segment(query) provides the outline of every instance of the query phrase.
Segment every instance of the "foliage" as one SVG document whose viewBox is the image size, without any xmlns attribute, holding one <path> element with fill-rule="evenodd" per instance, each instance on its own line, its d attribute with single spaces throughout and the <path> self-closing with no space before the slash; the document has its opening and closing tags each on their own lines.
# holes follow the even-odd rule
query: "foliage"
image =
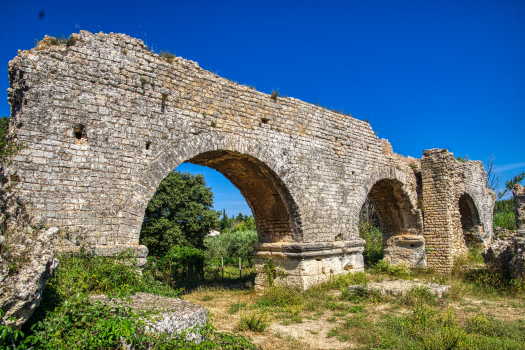
<svg viewBox="0 0 525 350">
<path fill-rule="evenodd" d="M 187 246 L 174 245 L 170 250 L 163 258 L 152 257 L 148 257 L 149 266 L 147 266 L 145 270 L 153 272 L 151 273 L 160 272 L 170 275 L 172 281 L 178 278 L 187 275 L 188 271 L 189 265 L 193 264 L 195 276 L 203 277 L 204 273 L 204 268 L 206 264 L 206 253 L 202 250 Z"/>
<path fill-rule="evenodd" d="M 223 216 L 220 220 L 221 224 L 221 232 L 232 232 L 250 230 L 256 230 L 255 218 L 251 215 L 250 216 L 239 213 L 236 217 L 232 215 L 229 219 L 224 208 L 223 211 L 218 213 Z"/>
<path fill-rule="evenodd" d="M 371 266 L 373 265 L 383 258 L 383 236 L 380 228 L 372 226 L 369 222 L 359 221 L 359 233 L 360 237 L 366 241 L 365 249 L 363 253 L 363 257 L 367 265 Z"/>
<path fill-rule="evenodd" d="M 160 184 L 155 194 L 148 204 L 140 234 L 140 243 L 148 246 L 151 256 L 164 257 L 174 245 L 189 246 L 199 249 L 203 248 L 203 239 L 210 230 L 220 227 L 217 212 L 213 210 L 213 196 L 211 188 L 207 187 L 203 174 L 193 175 L 189 173 L 171 172 Z"/>
<path fill-rule="evenodd" d="M 237 313 L 240 309 L 245 308 L 247 305 L 247 303 L 243 302 L 232 303 L 228 311 L 229 314 L 233 314 Z"/>
<path fill-rule="evenodd" d="M 496 227 L 501 227 L 501 228 L 513 231 L 516 230 L 516 225 L 515 216 L 514 212 L 495 212 L 493 218 L 493 226 Z"/>
<path fill-rule="evenodd" d="M 383 260 L 380 260 L 373 268 L 374 272 L 386 274 L 395 277 L 406 277 L 410 275 L 410 271 L 406 266 L 402 265 L 392 265 L 388 262 Z"/>
<path fill-rule="evenodd" d="M 459 161 L 464 163 L 470 160 L 468 154 L 463 157 L 459 156 L 458 156 L 455 158 Z"/>
<path fill-rule="evenodd" d="M 76 38 L 72 35 L 70 35 L 69 38 L 65 38 L 64 36 L 50 37 L 49 45 L 65 46 L 68 47 L 72 46 L 76 44 Z"/>
<path fill-rule="evenodd" d="M 252 266 L 254 258 L 253 253 L 253 244 L 258 242 L 258 235 L 256 230 L 238 230 L 233 232 L 229 232 L 227 231 L 217 236 L 212 236 L 204 238 L 204 243 L 208 257 L 212 258 L 221 257 L 240 257 L 249 261 Z"/>
<path fill-rule="evenodd" d="M 59 301 L 67 299 L 73 295 L 80 293 L 85 294 L 105 294 L 126 296 L 139 292 L 146 292 L 171 297 L 179 297 L 181 292 L 158 282 L 148 273 L 141 275 L 138 271 L 136 257 L 130 252 L 124 252 L 114 257 L 104 257 L 96 256 L 82 250 L 80 255 L 69 256 L 65 255 L 58 256 L 60 263 L 54 275 L 47 284 L 45 295 L 55 297 Z"/>
<path fill-rule="evenodd" d="M 159 56 L 165 60 L 169 63 L 173 63 L 176 56 L 167 49 L 164 51 L 160 50 L 159 55 Z"/>
<path fill-rule="evenodd" d="M 516 226 L 513 199 L 509 199 L 505 200 L 498 200 L 495 204 L 494 208 L 493 221 L 493 227 L 499 227 L 510 230 L 516 230 Z"/>
<path fill-rule="evenodd" d="M 261 332 L 267 329 L 270 325 L 270 321 L 266 312 L 261 313 L 253 312 L 249 315 L 242 314 L 238 325 L 238 329 L 242 331 L 246 330 L 250 330 L 256 332 Z"/>
<path fill-rule="evenodd" d="M 106 304 L 89 299 L 85 295 L 79 294 L 71 299 L 63 302 L 54 310 L 48 313 L 46 319 L 33 325 L 31 335 L 27 336 L 17 344 L 18 349 L 36 348 L 45 349 L 121 349 L 123 340 L 130 348 L 143 347 L 147 344 L 153 349 L 173 349 L 177 348 L 192 349 L 258 349 L 253 343 L 245 338 L 235 333 L 219 332 L 212 326 L 210 322 L 203 326 L 190 329 L 175 335 L 161 334 L 153 334 L 148 331 L 147 324 L 151 319 L 148 315 L 135 311 L 123 300 L 119 300 L 119 306 L 115 307 L 111 302 Z M 199 345 L 191 341 L 192 335 L 199 335 L 204 339 Z M 0 343 L 0 346 L 8 347 Z"/>
<path fill-rule="evenodd" d="M 173 336 L 149 333 L 146 326 L 150 316 L 133 310 L 124 297 L 129 294 L 139 292 L 147 292 L 172 297 L 180 296 L 180 292 L 153 280 L 146 270 L 142 276 L 136 267 L 136 263 L 130 253 L 124 253 L 112 258 L 92 256 L 83 250 L 79 256 L 60 256 L 60 263 L 55 274 L 45 287 L 42 303 L 30 320 L 24 327 L 23 332 L 10 329 L 4 325 L 0 325 L 0 349 L 14 348 L 21 349 L 113 349 L 122 348 L 122 338 L 130 345 L 141 346 L 147 344 L 156 349 L 172 349 L 176 348 L 193 349 L 258 349 L 249 340 L 235 333 L 219 332 L 211 325 L 211 321 L 203 327 Z M 204 340 L 199 345 L 189 341 L 186 336 L 189 332 L 193 334 L 200 333 Z M 89 294 L 107 293 L 110 301 L 105 303 L 91 299 Z"/>
<path fill-rule="evenodd" d="M 12 156 L 13 156 L 24 147 L 24 146 L 13 141 L 8 139 L 9 118 L 5 117 L 0 117 L 0 165 L 4 164 L 10 160 Z"/>
</svg>

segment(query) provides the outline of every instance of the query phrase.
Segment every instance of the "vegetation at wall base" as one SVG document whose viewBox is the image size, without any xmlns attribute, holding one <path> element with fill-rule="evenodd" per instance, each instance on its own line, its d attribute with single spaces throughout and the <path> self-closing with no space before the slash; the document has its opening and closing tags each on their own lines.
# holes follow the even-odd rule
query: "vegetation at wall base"
<svg viewBox="0 0 525 350">
<path fill-rule="evenodd" d="M 87 250 L 83 250 L 77 255 L 63 255 L 59 257 L 60 263 L 55 274 L 45 287 L 42 301 L 39 307 L 21 331 L 15 331 L 2 324 L 0 326 L 0 349 L 88 349 L 113 349 L 122 348 L 122 338 L 129 344 L 140 345 L 150 344 L 154 349 L 258 349 L 250 340 L 235 333 L 219 332 L 212 326 L 212 319 L 203 327 L 194 331 L 199 333 L 206 339 L 199 344 L 187 340 L 184 333 L 172 336 L 150 333 L 146 326 L 149 316 L 133 310 L 125 297 L 138 292 L 144 292 L 171 297 L 181 297 L 181 291 L 157 281 L 147 268 L 141 276 L 136 265 L 136 260 L 131 253 L 122 253 L 114 257 L 102 257 L 94 256 Z M 107 294 L 110 301 L 104 304 L 89 297 L 94 294 Z M 112 300 L 119 300 L 119 308 L 111 304 Z M 188 334 L 195 332 L 188 329 Z"/>
</svg>

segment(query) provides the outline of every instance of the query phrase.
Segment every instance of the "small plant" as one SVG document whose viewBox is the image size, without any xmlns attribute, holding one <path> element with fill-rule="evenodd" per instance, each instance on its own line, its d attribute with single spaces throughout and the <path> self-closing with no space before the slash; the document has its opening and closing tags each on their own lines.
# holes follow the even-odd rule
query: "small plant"
<svg viewBox="0 0 525 350">
<path fill-rule="evenodd" d="M 144 87 L 148 82 L 146 78 L 142 77 L 141 76 L 140 80 L 142 88 L 144 89 Z"/>
<path fill-rule="evenodd" d="M 166 51 L 162 51 L 162 49 L 159 53 L 159 56 L 169 63 L 173 63 L 176 57 L 174 54 L 170 53 L 168 49 Z"/>
<path fill-rule="evenodd" d="M 427 287 L 414 287 L 404 296 L 402 300 L 403 304 L 408 306 L 429 305 L 436 305 L 436 296 L 429 291 Z"/>
<path fill-rule="evenodd" d="M 418 169 L 417 165 L 416 165 L 412 163 L 411 162 L 410 167 L 413 171 L 417 171 Z"/>
<path fill-rule="evenodd" d="M 334 316 L 332 317 L 327 318 L 327 320 L 328 322 L 333 323 L 337 321 L 336 317 Z"/>
<path fill-rule="evenodd" d="M 271 96 L 271 100 L 272 98 L 275 102 L 276 101 L 279 94 L 279 91 L 273 90 L 275 91 L 272 91 L 270 98 Z"/>
<path fill-rule="evenodd" d="M 456 157 L 457 160 L 464 163 L 468 161 L 469 161 L 469 157 L 468 154 L 463 157 L 460 156 Z"/>
<path fill-rule="evenodd" d="M 239 303 L 235 303 L 231 304 L 231 305 L 228 311 L 229 314 L 233 314 L 237 313 L 240 309 L 244 308 L 248 305 L 244 302 L 237 302 Z"/>
<path fill-rule="evenodd" d="M 216 127 L 216 122 L 212 120 L 210 123 L 211 128 L 212 127 Z"/>
<path fill-rule="evenodd" d="M 205 295 L 202 299 L 202 301 L 208 301 L 213 300 L 213 296 L 208 294 L 209 295 Z"/>
<path fill-rule="evenodd" d="M 249 315 L 242 315 L 238 325 L 238 329 L 242 331 L 248 330 L 256 332 L 261 332 L 265 330 L 269 327 L 270 323 L 267 313 L 265 312 L 258 314 L 254 312 Z"/>
</svg>

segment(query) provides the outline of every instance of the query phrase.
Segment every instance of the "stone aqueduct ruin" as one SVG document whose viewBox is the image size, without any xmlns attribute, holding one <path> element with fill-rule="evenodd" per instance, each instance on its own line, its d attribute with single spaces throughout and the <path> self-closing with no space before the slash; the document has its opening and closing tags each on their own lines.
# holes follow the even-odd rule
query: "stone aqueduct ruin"
<svg viewBox="0 0 525 350">
<path fill-rule="evenodd" d="M 258 227 L 259 243 L 255 244 L 256 265 L 264 264 L 267 258 L 277 259 L 286 273 L 288 283 L 305 288 L 330 276 L 363 269 L 364 241 L 359 238 L 358 227 L 360 210 L 368 195 L 377 207 L 384 235 L 385 259 L 393 263 L 434 268 L 441 271 L 449 271 L 455 257 L 473 244 L 486 245 L 492 238 L 493 195 L 485 186 L 485 172 L 480 162 L 459 162 L 447 150 L 425 150 L 421 159 L 407 158 L 393 153 L 388 141 L 378 139 L 368 123 L 288 97 L 273 99 L 268 95 L 230 81 L 200 68 L 196 63 L 178 57 L 169 61 L 149 51 L 142 41 L 120 34 L 92 34 L 82 30 L 71 47 L 53 46 L 48 37 L 30 51 L 22 51 L 9 64 L 11 118 L 10 135 L 27 146 L 14 159 L 9 168 L 19 182 L 15 185 L 33 215 L 47 224 L 82 233 L 100 254 L 107 255 L 131 247 L 144 259 L 148 250 L 139 244 L 139 234 L 146 206 L 162 179 L 182 163 L 189 162 L 214 168 L 226 176 L 242 193 L 252 210 Z M 260 275 L 256 282 L 261 285 L 264 279 Z"/>
</svg>

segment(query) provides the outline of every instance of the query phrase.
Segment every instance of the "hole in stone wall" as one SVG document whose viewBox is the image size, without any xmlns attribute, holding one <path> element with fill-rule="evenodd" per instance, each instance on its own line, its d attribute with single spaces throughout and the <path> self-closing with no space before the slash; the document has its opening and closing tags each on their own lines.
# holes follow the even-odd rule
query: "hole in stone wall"
<svg viewBox="0 0 525 350">
<path fill-rule="evenodd" d="M 15 126 L 18 128 L 22 128 L 23 127 L 23 123 L 21 122 L 20 122 Z"/>
<path fill-rule="evenodd" d="M 149 142 L 146 142 L 146 150 L 149 150 L 150 148 L 151 142 L 147 141 Z"/>
<path fill-rule="evenodd" d="M 461 227 L 465 240 L 467 247 L 475 247 L 478 243 L 475 235 L 480 233 L 482 230 L 482 226 L 481 226 L 478 212 L 474 202 L 471 196 L 465 193 L 460 198 L 458 204 L 459 211 L 460 215 Z"/>
<path fill-rule="evenodd" d="M 75 126 L 73 132 L 74 137 L 79 140 L 83 138 L 85 129 L 85 126 L 81 124 L 79 124 Z"/>
<path fill-rule="evenodd" d="M 261 118 L 261 120 L 263 124 L 267 124 L 269 121 L 269 119 L 265 118 Z"/>
</svg>

